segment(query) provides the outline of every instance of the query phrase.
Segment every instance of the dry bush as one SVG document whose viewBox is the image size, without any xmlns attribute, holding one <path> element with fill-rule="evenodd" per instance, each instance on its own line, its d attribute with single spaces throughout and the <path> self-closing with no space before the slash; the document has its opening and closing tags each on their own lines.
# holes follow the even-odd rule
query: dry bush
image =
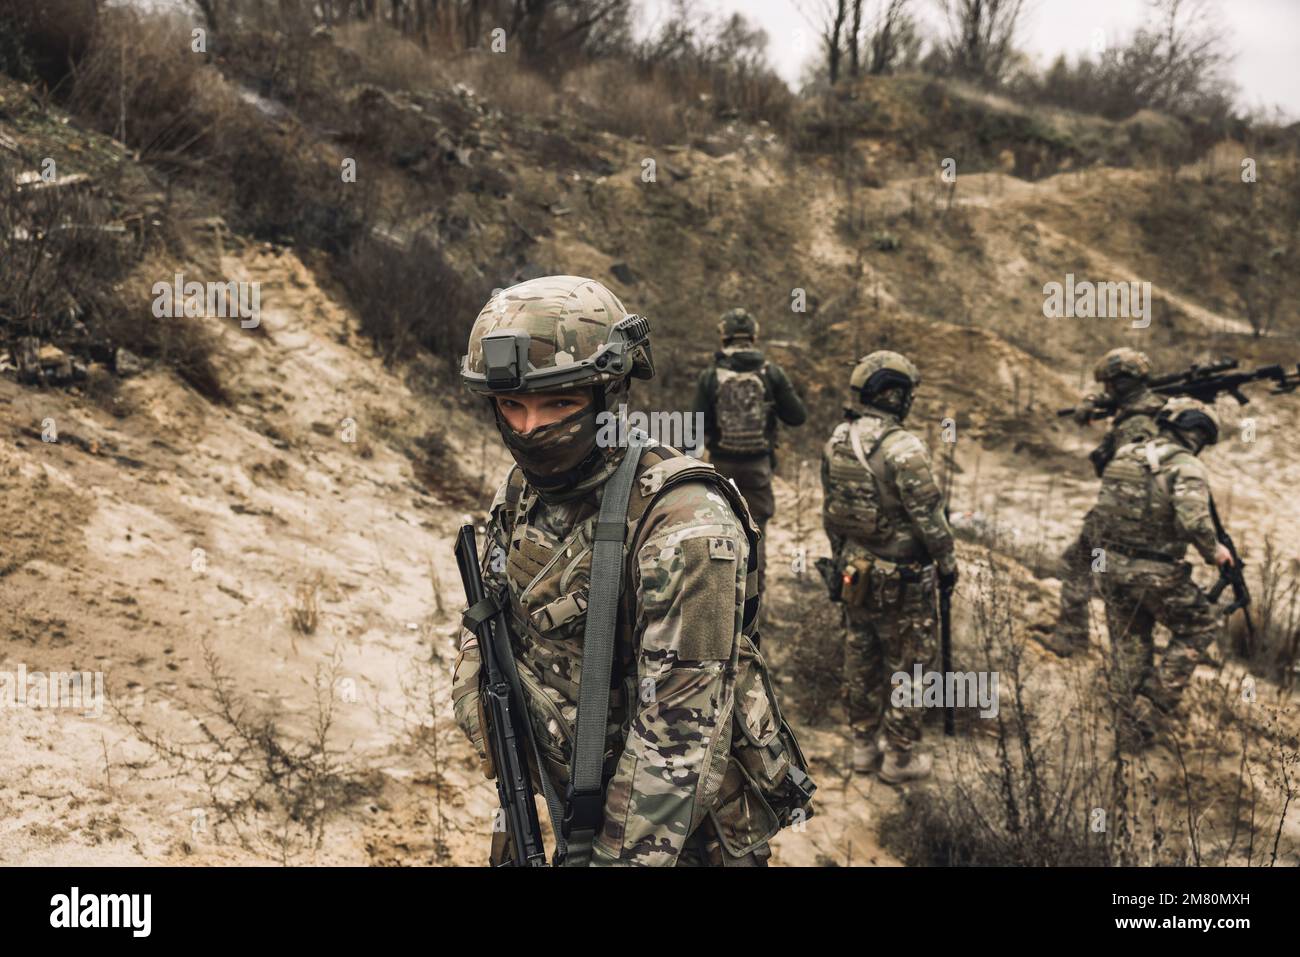
<svg viewBox="0 0 1300 957">
<path fill-rule="evenodd" d="M 138 153 L 140 162 L 210 195 L 221 208 L 232 208 L 231 225 L 264 240 L 299 243 L 332 251 L 343 248 L 358 231 L 365 197 L 344 188 L 338 167 L 297 122 L 272 103 L 227 80 L 203 55 L 189 52 L 191 23 L 186 18 L 111 7 L 102 13 L 87 52 L 73 67 L 67 107 L 101 131 L 118 136 Z"/>
<path fill-rule="evenodd" d="M 337 649 L 328 665 L 317 667 L 313 684 L 315 699 L 309 727 L 302 733 L 286 730 L 281 714 L 259 709 L 239 693 L 235 680 L 225 670 L 207 643 L 202 647 L 207 681 L 200 685 L 205 701 L 180 703 L 196 715 L 197 739 L 177 741 L 114 705 L 116 712 L 175 774 L 196 775 L 202 782 L 208 807 L 215 812 L 215 838 L 220 841 L 223 827 L 228 826 L 245 848 L 267 851 L 286 864 L 321 847 L 327 826 L 357 802 L 377 791 L 377 780 L 349 764 L 330 741 L 335 718 L 335 689 L 341 673 L 341 657 Z"/>
<path fill-rule="evenodd" d="M 336 28 L 333 35 L 340 49 L 353 55 L 359 82 L 373 83 L 391 90 L 407 90 L 416 91 L 447 83 L 446 76 L 440 65 L 431 57 L 430 52 L 413 39 L 402 36 L 386 25 L 371 22 L 367 23 L 346 24 Z"/>
<path fill-rule="evenodd" d="M 1265 537 L 1263 559 L 1259 566 L 1260 586 L 1253 598 L 1251 612 L 1255 617 L 1256 645 L 1253 649 L 1242 648 L 1254 668 L 1276 680 L 1287 690 L 1292 686 L 1300 663 L 1300 562 L 1293 558 L 1287 560 L 1279 553 L 1272 536 Z"/>
<path fill-rule="evenodd" d="M 999 672 L 1001 708 L 985 735 L 960 738 L 948 753 L 949 765 L 943 784 L 910 791 L 902 807 L 881 825 L 890 848 L 910 865 L 1079 865 L 1135 866 L 1267 863 L 1289 859 L 1280 839 L 1296 782 L 1287 776 L 1294 763 L 1294 741 L 1260 717 L 1268 711 L 1252 702 L 1240 680 L 1193 681 L 1177 719 L 1148 749 L 1136 750 L 1120 735 L 1122 705 L 1110 688 L 1121 686 L 1108 654 L 1097 669 L 1084 658 L 1068 668 L 1037 672 L 1019 624 L 1023 619 L 1021 604 L 990 553 L 978 574 L 967 578 L 973 613 L 972 627 L 985 670 Z"/>
<path fill-rule="evenodd" d="M 296 632 L 309 636 L 314 634 L 319 623 L 319 596 L 322 583 L 322 578 L 318 575 L 301 583 L 296 587 L 294 603 L 290 610 L 290 620 Z"/>
<path fill-rule="evenodd" d="M 420 346 L 445 359 L 451 369 L 463 347 L 465 316 L 475 315 L 481 303 L 449 263 L 441 249 L 425 236 L 418 236 L 405 247 L 395 247 L 391 241 L 368 235 L 355 241 L 345 255 L 338 276 L 360 318 L 363 331 L 376 343 L 387 361 L 403 356 Z"/>
<path fill-rule="evenodd" d="M 139 251 L 130 234 L 114 232 L 114 209 L 88 186 L 15 185 L 19 165 L 0 158 L 0 260 L 5 264 L 0 274 L 0 321 L 7 336 L 28 335 L 47 340 L 63 332 L 70 319 L 93 320 L 121 309 L 120 299 L 113 288 L 133 265 Z"/>
<path fill-rule="evenodd" d="M 11 342 L 23 336 L 54 343 L 81 360 L 113 367 L 119 346 L 143 357 L 162 360 L 175 368 L 179 376 L 212 400 L 226 398 L 211 358 L 212 346 L 209 332 L 192 320 L 154 318 L 151 308 L 153 282 L 170 279 L 176 268 L 154 252 L 162 244 L 185 245 L 182 228 L 165 212 L 159 210 L 149 226 L 123 219 L 123 214 L 131 210 L 138 185 L 107 173 L 85 185 L 18 189 L 13 181 L 17 168 L 0 159 L 0 258 L 7 266 L 0 274 L 0 338 Z"/>
<path fill-rule="evenodd" d="M 951 786 L 911 791 L 902 807 L 881 826 L 893 849 L 906 863 L 930 865 L 1095 865 L 1113 862 L 1117 834 L 1116 819 L 1123 820 L 1128 804 L 1114 812 L 1112 771 L 1124 777 L 1117 749 L 1107 740 L 1105 710 L 1094 693 L 1083 697 L 1090 705 L 1048 723 L 1044 718 L 1059 706 L 1059 697 L 1039 714 L 1036 679 L 1023 635 L 1015 625 L 1022 618 L 1019 598 L 998 568 L 996 557 L 989 551 L 985 563 L 962 590 L 971 595 L 973 626 L 981 669 L 998 673 L 1000 702 L 989 744 L 975 737 L 962 737 L 952 757 Z M 1096 808 L 1113 818 L 1102 831 L 1091 827 Z"/>
<path fill-rule="evenodd" d="M 767 589 L 763 599 L 766 610 L 759 628 L 763 652 L 770 660 L 775 674 L 793 690 L 788 693 L 802 723 L 815 726 L 828 724 L 834 720 L 843 693 L 845 630 L 841 605 L 830 603 L 819 575 L 810 568 L 788 588 L 773 588 L 773 579 L 778 573 L 779 556 L 768 552 Z"/>
</svg>

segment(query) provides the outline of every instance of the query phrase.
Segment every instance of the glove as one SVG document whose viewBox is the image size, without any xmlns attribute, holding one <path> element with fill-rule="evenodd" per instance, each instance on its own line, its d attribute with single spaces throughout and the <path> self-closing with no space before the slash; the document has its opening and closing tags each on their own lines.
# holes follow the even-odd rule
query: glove
<svg viewBox="0 0 1300 957">
<path fill-rule="evenodd" d="M 473 641 L 460 649 L 453 671 L 453 709 L 457 723 L 469 739 L 479 758 L 481 771 L 487 779 L 495 778 L 495 768 L 485 745 L 486 718 L 479 690 L 479 657 L 477 643 Z"/>
<path fill-rule="evenodd" d="M 1094 394 L 1090 394 L 1085 396 L 1075 408 L 1072 417 L 1074 422 L 1079 425 L 1086 425 L 1090 420 L 1091 414 L 1094 409 L 1098 397 Z"/>
<path fill-rule="evenodd" d="M 959 577 L 957 567 L 954 565 L 950 571 L 940 571 L 938 575 L 938 581 L 940 589 L 945 592 L 950 592 L 954 589 Z"/>
</svg>

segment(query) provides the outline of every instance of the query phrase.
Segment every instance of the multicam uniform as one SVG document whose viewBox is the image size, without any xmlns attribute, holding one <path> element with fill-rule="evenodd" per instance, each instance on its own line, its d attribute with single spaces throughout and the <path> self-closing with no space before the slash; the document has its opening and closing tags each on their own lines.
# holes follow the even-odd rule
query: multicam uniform
<svg viewBox="0 0 1300 957">
<path fill-rule="evenodd" d="M 1192 452 L 1163 433 L 1154 438 L 1122 446 L 1105 470 L 1097 504 L 1090 514 L 1087 532 L 1105 552 L 1105 571 L 1098 574 L 1116 666 L 1116 690 L 1128 704 L 1140 693 L 1169 711 L 1176 705 L 1204 649 L 1219 631 L 1219 622 L 1204 594 L 1191 579 L 1191 565 L 1183 560 L 1189 542 L 1209 564 L 1215 560 L 1216 535 L 1210 515 L 1210 494 L 1206 468 Z M 1173 633 L 1158 669 L 1154 665 L 1153 627 L 1159 622 Z"/>
<path fill-rule="evenodd" d="M 936 570 L 950 574 L 956 567 L 953 536 L 943 511 L 942 495 L 932 475 L 928 451 L 921 439 L 904 429 L 894 415 L 868 407 L 855 419 L 838 425 L 825 446 L 822 462 L 823 522 L 838 567 L 857 577 L 857 584 L 845 584 L 843 598 L 849 635 L 845 673 L 846 705 L 856 740 L 874 741 L 882 731 L 889 750 L 904 752 L 921 739 L 921 714 L 918 709 L 895 707 L 890 700 L 890 676 L 899 671 L 911 675 L 915 662 L 928 671 L 935 660 Z"/>
<path fill-rule="evenodd" d="M 1093 551 L 1097 544 L 1088 537 L 1089 518 L 1085 517 L 1083 529 L 1062 555 L 1065 571 L 1061 586 L 1060 611 L 1058 631 L 1061 640 L 1076 647 L 1087 647 L 1089 632 L 1089 606 L 1092 595 L 1092 573 Z M 1116 449 L 1133 442 L 1147 441 L 1158 433 L 1156 417 L 1166 403 L 1166 398 L 1147 389 L 1143 389 L 1119 403 L 1109 431 L 1093 454 L 1099 476 Z"/>
<path fill-rule="evenodd" d="M 730 310 L 719 324 L 723 337 L 741 336 L 715 353 L 714 362 L 702 372 L 697 382 L 694 412 L 702 414 L 710 461 L 721 474 L 734 482 L 744 497 L 761 532 L 759 547 L 760 591 L 764 585 L 766 524 L 775 515 L 775 500 L 772 484 L 778 421 L 788 426 L 801 426 L 807 419 L 806 408 L 784 371 L 776 363 L 768 361 L 753 342 L 758 330 L 758 322 L 742 310 Z M 733 449 L 725 446 L 719 425 L 719 386 L 724 378 L 754 373 L 761 382 L 763 397 L 750 412 L 757 427 L 747 443 Z"/>
<path fill-rule="evenodd" d="M 591 851 L 591 864 L 754 866 L 767 861 L 767 840 L 784 823 L 764 800 L 792 771 L 798 746 L 782 722 L 760 656 L 743 630 L 756 600 L 756 574 L 746 566 L 756 532 L 740 495 L 709 466 L 665 446 L 651 445 L 640 452 L 627 511 L 626 562 L 619 608 L 605 745 L 603 820 Z M 546 775 L 558 795 L 566 793 L 576 729 L 595 530 L 605 486 L 627 453 L 626 446 L 599 448 L 589 409 L 521 436 L 498 417 L 498 426 L 518 463 L 493 501 L 481 571 L 490 593 L 508 597 L 511 642 L 539 761 L 532 776 Z M 529 378 L 548 383 L 572 370 L 568 383 L 594 385 L 596 405 L 606 404 L 628 374 L 646 378 L 654 373 L 646 338 L 620 339 L 624 307 L 606 288 L 586 278 L 559 276 L 530 281 L 499 293 L 486 305 L 474 327 L 462 376 L 473 390 L 488 396 L 503 381 L 506 396 L 535 390 Z M 479 689 L 478 638 L 465 630 L 452 681 L 455 717 L 486 763 Z M 494 834 L 493 859 L 500 862 L 508 852 L 504 834 Z M 492 364 L 483 338 L 505 336 L 491 342 Z M 620 342 L 630 342 L 629 350 L 609 350 Z"/>
</svg>

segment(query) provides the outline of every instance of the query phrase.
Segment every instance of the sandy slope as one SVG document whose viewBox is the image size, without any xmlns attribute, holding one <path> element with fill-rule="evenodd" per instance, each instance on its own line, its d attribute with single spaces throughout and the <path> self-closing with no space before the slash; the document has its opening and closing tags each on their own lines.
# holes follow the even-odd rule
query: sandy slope
<svg viewBox="0 0 1300 957">
<path fill-rule="evenodd" d="M 479 863 L 496 799 L 451 721 L 448 683 L 460 598 L 450 543 L 463 511 L 447 489 L 494 486 L 507 462 L 482 423 L 442 396 L 416 394 L 370 352 L 350 316 L 291 253 L 248 248 L 222 262 L 225 274 L 263 283 L 263 326 L 255 332 L 219 326 L 221 377 L 233 399 L 228 407 L 212 405 L 159 369 L 124 384 L 123 398 L 132 413 L 119 419 L 80 396 L 24 389 L 0 379 L 0 479 L 5 539 L 0 551 L 0 670 L 101 670 L 118 707 L 91 718 L 67 709 L 0 711 L 0 863 Z M 301 739 L 311 731 L 321 675 L 333 666 L 331 747 L 352 789 L 314 849 L 292 830 L 287 844 L 268 830 L 278 819 L 268 811 L 240 835 L 217 822 L 206 795 L 202 763 L 179 768 L 160 759 L 127 722 L 137 721 L 165 742 L 194 741 L 211 722 L 206 645 L 250 708 L 275 709 L 287 736 Z M 1085 465 L 1060 453 L 1085 449 L 1088 437 L 1051 425 L 1025 429 L 1024 442 L 960 443 L 954 507 L 995 517 L 1024 546 L 1055 555 L 1096 491 Z M 891 788 L 842 775 L 848 742 L 833 723 L 803 731 L 821 788 L 818 814 L 803 833 L 784 832 L 775 844 L 778 864 L 897 864 L 881 846 L 877 826 L 899 797 Z M 1294 458 L 1283 453 L 1300 411 L 1279 401 L 1255 408 L 1259 437 L 1207 460 L 1224 481 L 1221 496 L 1252 550 L 1266 530 L 1290 542 L 1300 524 Z M 931 383 L 1043 379 L 1042 404 L 1070 395 L 1066 377 L 984 329 L 945 327 L 925 356 Z M 778 483 L 779 518 L 770 526 L 775 615 L 817 597 L 787 564 L 798 546 L 822 554 L 814 462 L 793 482 L 790 461 Z M 1055 583 L 1021 574 L 1027 620 L 1050 618 Z M 310 636 L 295 631 L 290 618 L 303 588 L 318 596 L 319 624 Z M 851 252 L 823 233 L 815 254 L 822 267 L 854 262 Z M 975 405 L 969 435 L 991 439 L 1007 427 Z M 427 469 L 413 469 L 415 442 L 433 432 L 443 437 Z M 1009 180 L 990 203 L 1019 201 L 1025 191 Z M 1043 680 L 1065 684 L 1071 672 L 1050 664 Z M 44 420 L 55 420 L 59 442 L 40 441 Z M 948 398 L 925 398 L 926 414 L 948 410 Z M 959 632 L 969 611 L 958 596 Z"/>
</svg>

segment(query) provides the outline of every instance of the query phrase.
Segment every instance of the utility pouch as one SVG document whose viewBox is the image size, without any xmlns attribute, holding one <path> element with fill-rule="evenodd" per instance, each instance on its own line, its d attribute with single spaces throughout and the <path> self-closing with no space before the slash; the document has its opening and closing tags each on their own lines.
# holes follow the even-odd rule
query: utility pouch
<svg viewBox="0 0 1300 957">
<path fill-rule="evenodd" d="M 842 600 L 843 577 L 835 561 L 831 558 L 822 557 L 817 559 L 814 564 L 817 572 L 825 584 L 830 601 L 837 603 Z"/>
<path fill-rule="evenodd" d="M 747 636 L 740 637 L 735 696 L 737 710 L 730 754 L 718 798 L 709 815 L 724 847 L 731 856 L 743 856 L 771 838 L 780 828 L 804 821 L 813 815 L 811 800 L 816 787 L 807 773 L 808 765 L 795 736 L 781 714 L 767 667 L 760 653 Z"/>
<path fill-rule="evenodd" d="M 841 573 L 842 588 L 841 592 L 843 602 L 848 605 L 863 608 L 875 605 L 874 596 L 875 587 L 873 583 L 877 562 L 869 558 L 857 558 L 846 564 Z"/>
</svg>

